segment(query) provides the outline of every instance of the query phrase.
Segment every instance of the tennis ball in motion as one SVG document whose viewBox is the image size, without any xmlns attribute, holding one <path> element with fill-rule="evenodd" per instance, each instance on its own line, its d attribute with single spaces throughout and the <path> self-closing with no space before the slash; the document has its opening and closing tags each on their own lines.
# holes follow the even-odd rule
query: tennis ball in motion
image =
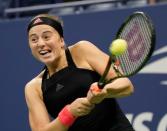
<svg viewBox="0 0 167 131">
<path fill-rule="evenodd" d="M 109 51 L 110 49 L 110 53 L 116 56 L 123 54 L 126 50 L 127 48 L 127 44 L 126 40 L 122 39 L 117 39 L 115 40 L 114 40 L 110 46 Z"/>
</svg>

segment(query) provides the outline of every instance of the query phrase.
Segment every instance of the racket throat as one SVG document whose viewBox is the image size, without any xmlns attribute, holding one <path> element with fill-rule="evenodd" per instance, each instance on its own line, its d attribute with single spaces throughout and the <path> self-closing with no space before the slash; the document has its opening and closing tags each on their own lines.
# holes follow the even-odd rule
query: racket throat
<svg viewBox="0 0 167 131">
<path fill-rule="evenodd" d="M 105 71 L 100 79 L 98 83 L 98 87 L 101 89 L 104 87 L 107 82 L 106 77 L 110 69 L 112 63 L 115 62 L 115 56 L 110 56 L 108 60 L 107 67 L 106 65 Z"/>
</svg>

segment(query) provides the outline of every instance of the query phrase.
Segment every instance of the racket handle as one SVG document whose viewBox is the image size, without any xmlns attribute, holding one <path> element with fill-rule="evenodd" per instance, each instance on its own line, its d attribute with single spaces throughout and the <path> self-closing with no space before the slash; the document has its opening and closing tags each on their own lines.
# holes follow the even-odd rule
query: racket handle
<svg viewBox="0 0 167 131">
<path fill-rule="evenodd" d="M 106 77 L 110 69 L 112 63 L 115 63 L 116 59 L 117 58 L 113 55 L 112 54 L 109 58 L 104 72 L 98 83 L 98 85 L 99 89 L 103 89 L 106 83 Z"/>
<path fill-rule="evenodd" d="M 98 87 L 99 89 L 103 89 L 105 85 L 105 83 L 104 82 L 100 82 L 100 80 L 98 83 Z"/>
</svg>

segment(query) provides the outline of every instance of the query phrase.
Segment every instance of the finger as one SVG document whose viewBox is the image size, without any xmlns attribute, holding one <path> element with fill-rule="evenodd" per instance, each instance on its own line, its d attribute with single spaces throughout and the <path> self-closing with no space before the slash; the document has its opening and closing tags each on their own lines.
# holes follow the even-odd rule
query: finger
<svg viewBox="0 0 167 131">
<path fill-rule="evenodd" d="M 90 107 L 92 108 L 89 107 L 83 106 L 78 109 L 77 110 L 77 114 L 80 116 L 86 114 L 87 114 L 94 108 Z"/>
<path fill-rule="evenodd" d="M 102 89 L 101 89 L 96 85 L 98 84 L 92 84 L 90 88 L 90 91 L 95 94 L 100 93 Z"/>
<path fill-rule="evenodd" d="M 88 114 L 92 111 L 90 110 L 88 111 L 83 111 L 79 113 L 79 116 L 83 116 Z"/>
<path fill-rule="evenodd" d="M 95 107 L 93 106 L 95 105 L 91 103 L 87 97 L 86 97 L 82 104 L 86 107 L 91 108 Z"/>
<path fill-rule="evenodd" d="M 93 94 L 91 90 L 89 90 L 87 94 L 87 99 L 90 103 L 90 101 L 94 95 Z"/>
</svg>

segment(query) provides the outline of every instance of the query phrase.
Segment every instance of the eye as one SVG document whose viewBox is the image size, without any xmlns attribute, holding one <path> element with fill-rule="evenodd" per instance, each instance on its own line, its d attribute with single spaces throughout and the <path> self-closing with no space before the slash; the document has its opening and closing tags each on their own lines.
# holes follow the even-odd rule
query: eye
<svg viewBox="0 0 167 131">
<path fill-rule="evenodd" d="M 43 33 L 42 38 L 46 41 L 50 40 L 52 35 L 53 34 L 49 31 L 47 31 Z"/>
<path fill-rule="evenodd" d="M 45 40 L 49 40 L 50 36 L 46 35 L 44 37 Z"/>
<path fill-rule="evenodd" d="M 35 38 L 31 38 L 30 40 L 32 43 L 36 43 L 38 40 L 38 39 L 34 37 Z"/>
</svg>

